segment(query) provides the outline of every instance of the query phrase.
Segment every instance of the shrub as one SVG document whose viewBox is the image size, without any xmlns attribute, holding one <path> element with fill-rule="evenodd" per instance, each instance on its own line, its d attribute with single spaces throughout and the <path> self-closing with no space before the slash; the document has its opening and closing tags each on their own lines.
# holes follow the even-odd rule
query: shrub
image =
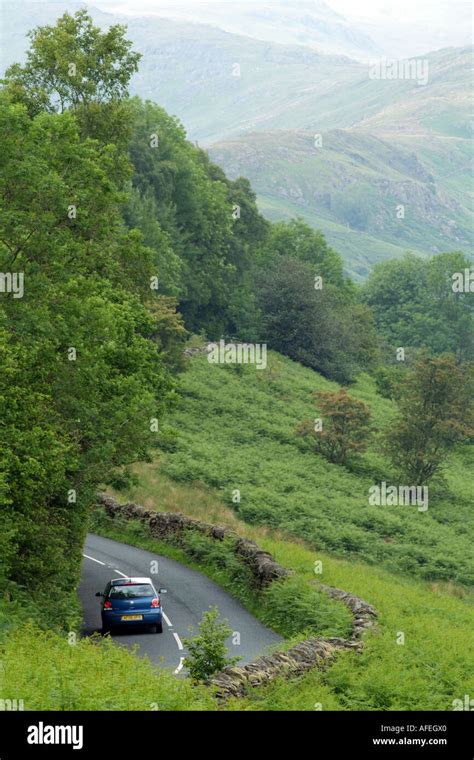
<svg viewBox="0 0 474 760">
<path fill-rule="evenodd" d="M 108 638 L 89 637 L 75 640 L 67 631 L 61 635 L 52 631 L 43 631 L 35 624 L 28 623 L 12 631 L 0 644 L 0 675 L 2 699 L 24 699 L 24 710 L 187 710 L 212 709 L 215 705 L 209 692 L 205 689 L 195 688 L 186 680 L 178 679 L 164 668 L 153 666 L 148 659 L 137 656 Z"/>
<path fill-rule="evenodd" d="M 231 658 L 227 657 L 226 640 L 232 633 L 226 620 L 220 621 L 218 607 L 214 607 L 205 612 L 199 625 L 199 634 L 192 639 L 186 639 L 184 643 L 188 650 L 188 654 L 185 658 L 184 665 L 188 668 L 190 677 L 196 682 L 203 681 L 226 666 L 234 664 L 241 658 L 237 657 Z"/>
<path fill-rule="evenodd" d="M 316 451 L 320 453 L 329 461 L 339 464 L 347 464 L 350 457 L 365 450 L 371 430 L 370 420 L 371 414 L 369 407 L 363 402 L 350 396 L 345 388 L 335 392 L 327 392 L 321 391 L 314 394 L 322 417 L 320 430 L 314 421 L 305 421 L 298 430 L 303 437 L 310 437 Z"/>
<path fill-rule="evenodd" d="M 112 473 L 110 477 L 107 479 L 106 483 L 119 492 L 125 491 L 133 487 L 138 485 L 138 477 L 128 468 L 126 467 L 121 470 L 118 470 Z"/>
</svg>

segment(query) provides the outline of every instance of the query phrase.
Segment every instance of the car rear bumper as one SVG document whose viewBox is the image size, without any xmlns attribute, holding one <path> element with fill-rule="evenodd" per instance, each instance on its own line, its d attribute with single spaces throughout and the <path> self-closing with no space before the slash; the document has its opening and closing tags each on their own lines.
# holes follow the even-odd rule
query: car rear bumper
<svg viewBox="0 0 474 760">
<path fill-rule="evenodd" d="M 161 623 L 162 619 L 162 615 L 161 611 L 144 611 L 138 610 L 133 612 L 124 610 L 120 612 L 110 611 L 102 611 L 102 623 L 108 627 L 125 626 L 155 625 Z M 122 617 L 129 615 L 139 615 L 143 618 L 139 620 L 123 620 Z"/>
</svg>

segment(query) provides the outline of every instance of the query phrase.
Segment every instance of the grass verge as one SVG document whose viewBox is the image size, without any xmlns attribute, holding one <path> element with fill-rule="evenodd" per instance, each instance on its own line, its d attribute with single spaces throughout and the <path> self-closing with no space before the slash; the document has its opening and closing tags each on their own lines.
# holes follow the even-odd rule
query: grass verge
<svg viewBox="0 0 474 760">
<path fill-rule="evenodd" d="M 178 679 L 165 669 L 153 665 L 147 660 L 113 643 L 112 639 L 99 637 L 76 639 L 70 634 L 42 630 L 35 624 L 30 623 L 10 631 L 0 644 L 0 694 L 2 699 L 22 700 L 24 710 L 210 710 L 218 708 L 209 690 L 202 687 L 193 688 L 185 679 Z"/>
</svg>

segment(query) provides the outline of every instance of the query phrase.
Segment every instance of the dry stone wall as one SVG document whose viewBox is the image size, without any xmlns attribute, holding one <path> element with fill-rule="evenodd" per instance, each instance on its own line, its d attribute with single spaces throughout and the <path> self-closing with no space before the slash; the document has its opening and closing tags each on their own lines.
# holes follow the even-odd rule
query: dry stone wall
<svg viewBox="0 0 474 760">
<path fill-rule="evenodd" d="M 321 584 L 317 588 L 347 606 L 353 617 L 351 639 L 313 637 L 296 645 L 285 652 L 278 652 L 262 657 L 244 666 L 230 666 L 215 675 L 207 682 L 221 699 L 244 695 L 249 688 L 263 684 L 281 676 L 293 677 L 301 675 L 314 667 L 328 664 L 339 650 L 360 650 L 363 645 L 363 633 L 375 628 L 377 613 L 373 606 L 356 596 L 340 589 Z M 235 555 L 251 568 L 256 587 L 263 588 L 276 580 L 283 579 L 290 575 L 290 571 L 278 564 L 270 554 L 264 551 L 253 541 L 241 537 L 234 531 L 224 526 L 218 526 L 189 517 L 180 513 L 156 512 L 133 503 L 121 504 L 107 494 L 98 494 L 97 500 L 109 517 L 138 520 L 147 525 L 150 535 L 160 540 L 172 542 L 179 545 L 183 540 L 188 530 L 193 530 L 219 541 L 229 538 L 233 541 Z"/>
<path fill-rule="evenodd" d="M 234 550 L 237 556 L 251 568 L 256 586 L 260 588 L 278 579 L 283 578 L 289 575 L 289 571 L 277 563 L 269 553 L 264 551 L 254 542 L 240 537 L 235 531 L 223 526 L 217 526 L 192 518 L 180 513 L 156 512 L 132 503 L 121 505 L 113 498 L 105 494 L 99 494 L 97 498 L 99 504 L 104 507 L 107 514 L 111 517 L 119 517 L 138 520 L 148 525 L 149 532 L 152 537 L 165 541 L 172 541 L 178 545 L 182 542 L 186 531 L 190 529 L 220 541 L 227 537 L 234 541 Z"/>
</svg>

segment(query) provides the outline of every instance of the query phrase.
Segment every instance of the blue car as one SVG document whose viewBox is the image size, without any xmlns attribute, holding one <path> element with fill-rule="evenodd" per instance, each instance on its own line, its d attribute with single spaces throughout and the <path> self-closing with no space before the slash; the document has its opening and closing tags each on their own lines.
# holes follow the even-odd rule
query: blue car
<svg viewBox="0 0 474 760">
<path fill-rule="evenodd" d="M 161 598 L 160 593 L 166 593 L 166 589 L 156 590 L 151 579 L 147 577 L 111 579 L 103 592 L 97 592 L 95 596 L 102 597 L 101 611 L 102 623 L 102 633 L 105 634 L 117 627 L 152 626 L 156 633 L 163 633 Z"/>
</svg>

